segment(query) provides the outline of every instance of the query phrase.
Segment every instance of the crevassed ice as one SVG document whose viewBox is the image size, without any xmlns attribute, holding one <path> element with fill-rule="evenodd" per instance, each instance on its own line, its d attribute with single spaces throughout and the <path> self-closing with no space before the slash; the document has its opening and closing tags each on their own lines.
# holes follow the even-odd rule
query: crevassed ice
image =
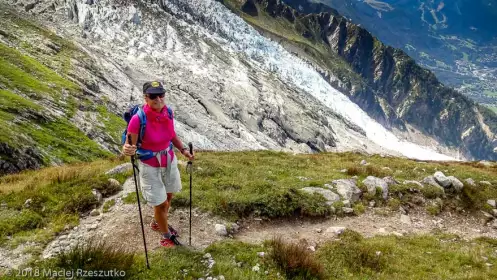
<svg viewBox="0 0 497 280">
<path fill-rule="evenodd" d="M 220 45 L 233 51 L 243 53 L 262 68 L 277 73 L 282 79 L 291 83 L 315 97 L 328 107 L 340 114 L 363 129 L 370 140 L 388 149 L 397 151 L 410 158 L 437 160 L 453 160 L 453 158 L 436 152 L 428 148 L 401 140 L 367 115 L 360 107 L 351 101 L 344 95 L 330 85 L 312 68 L 304 61 L 290 54 L 278 44 L 262 36 L 242 19 L 229 11 L 225 6 L 212 0 L 158 0 L 175 14 L 189 19 L 193 18 L 204 27 L 212 32 L 214 38 L 218 37 Z"/>
</svg>

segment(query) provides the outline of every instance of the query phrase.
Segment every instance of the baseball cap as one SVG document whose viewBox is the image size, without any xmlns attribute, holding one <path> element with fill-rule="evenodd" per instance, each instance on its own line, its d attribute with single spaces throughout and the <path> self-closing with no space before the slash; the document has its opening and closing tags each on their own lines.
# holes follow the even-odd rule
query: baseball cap
<svg viewBox="0 0 497 280">
<path fill-rule="evenodd" d="M 152 82 L 148 82 L 144 83 L 143 88 L 143 93 L 152 94 L 162 94 L 166 92 L 164 88 L 162 83 L 158 81 L 150 81 Z"/>
</svg>

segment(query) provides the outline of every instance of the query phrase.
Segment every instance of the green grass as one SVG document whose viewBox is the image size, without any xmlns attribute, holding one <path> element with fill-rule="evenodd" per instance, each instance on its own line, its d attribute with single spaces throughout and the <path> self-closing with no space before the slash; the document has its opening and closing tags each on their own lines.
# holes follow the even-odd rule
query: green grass
<svg viewBox="0 0 497 280">
<path fill-rule="evenodd" d="M 52 259 L 37 263 L 37 267 L 54 269 L 59 268 L 108 269 L 113 265 L 119 270 L 125 271 L 126 279 L 193 279 L 222 276 L 226 279 L 382 279 L 494 279 L 497 275 L 497 257 L 495 253 L 497 243 L 494 239 L 484 238 L 466 241 L 454 235 L 435 234 L 431 235 L 415 235 L 399 237 L 393 235 L 364 238 L 354 231 L 346 230 L 338 240 L 325 242 L 314 252 L 308 251 L 302 243 L 292 244 L 284 242 L 279 238 L 259 244 L 249 244 L 238 241 L 228 240 L 213 243 L 201 251 L 178 247 L 166 250 L 157 250 L 149 253 L 150 270 L 146 268 L 143 253 L 132 255 L 122 248 L 111 248 L 102 243 L 89 247 L 80 247 L 70 252 Z M 216 263 L 209 270 L 204 263 L 208 252 Z M 265 252 L 264 256 L 258 256 L 258 252 Z M 255 266 L 259 266 L 259 271 L 253 271 Z"/>
<path fill-rule="evenodd" d="M 115 204 L 116 203 L 114 199 L 112 199 L 107 201 L 106 201 L 103 206 L 103 212 L 105 213 L 109 211 Z"/>
<path fill-rule="evenodd" d="M 75 93 L 79 92 L 79 87 L 73 83 L 63 78 L 55 72 L 42 64 L 33 58 L 23 54 L 17 50 L 0 43 L 0 81 L 12 89 L 17 89 L 27 93 L 32 93 L 39 97 L 41 93 L 50 95 L 53 97 L 59 96 L 62 89 L 66 89 Z"/>
<path fill-rule="evenodd" d="M 99 157 L 105 157 L 111 154 L 106 152 L 69 121 L 65 118 L 55 117 L 46 112 L 35 102 L 61 102 L 61 90 L 66 90 L 73 95 L 68 97 L 63 106 L 67 111 L 68 115 L 74 115 L 77 102 L 73 96 L 78 96 L 81 92 L 78 86 L 62 77 L 36 60 L 0 43 L 0 83 L 6 86 L 9 90 L 0 90 L 0 124 L 12 127 L 0 136 L 0 141 L 8 144 L 13 147 L 34 146 L 42 150 L 45 163 L 60 161 L 64 162 L 85 161 L 94 160 Z M 121 123 L 114 119 L 109 119 L 109 123 Z M 14 118 L 18 120 L 13 122 Z"/>
<path fill-rule="evenodd" d="M 56 233 L 61 231 L 67 226 L 77 226 L 80 214 L 87 213 L 99 204 L 92 194 L 92 188 L 100 191 L 104 197 L 110 196 L 120 190 L 108 182 L 109 176 L 102 174 L 120 162 L 113 161 L 98 161 L 92 163 L 88 163 L 71 166 L 46 168 L 45 170 L 24 172 L 19 174 L 0 177 L 0 201 L 8 206 L 0 211 L 0 243 L 6 243 L 12 246 L 27 240 L 36 241 L 45 244 L 53 238 Z M 122 183 L 130 173 L 113 176 Z M 13 237 L 8 240 L 6 236 Z M 30 203 L 26 204 L 29 199 Z"/>
<path fill-rule="evenodd" d="M 494 240 L 464 241 L 456 236 L 438 235 L 415 235 L 406 237 L 386 236 L 378 236 L 367 239 L 354 232 L 346 231 L 341 237 L 339 241 L 329 243 L 319 248 L 317 252 L 317 258 L 324 266 L 328 276 L 326 279 L 492 279 L 497 277 L 497 258 L 494 251 L 497 247 Z M 485 263 L 492 263 L 493 267 L 487 267 Z M 481 257 L 488 257 L 486 261 Z"/>
<path fill-rule="evenodd" d="M 71 121 L 78 111 L 80 103 L 85 103 L 86 108 L 93 108 L 95 100 L 90 100 L 83 95 L 83 90 L 72 80 L 80 77 L 70 62 L 76 60 L 81 64 L 86 64 L 89 70 L 92 64 L 90 57 L 80 50 L 71 42 L 38 25 L 33 21 L 29 21 L 24 19 L 8 6 L 0 4 L 3 11 L 0 15 L 0 29 L 9 34 L 15 34 L 15 36 L 7 36 L 8 45 L 0 42 L 0 126 L 10 128 L 0 135 L 0 142 L 5 143 L 11 148 L 22 151 L 27 148 L 32 149 L 37 156 L 31 158 L 39 164 L 44 165 L 96 160 L 98 158 L 107 157 L 112 154 L 106 151 L 99 145 L 93 141 Z M 103 124 L 98 129 L 103 133 L 108 133 L 116 145 L 120 143 L 119 135 L 124 126 L 124 122 L 117 116 L 110 113 L 103 105 L 95 109 L 98 113 L 98 121 Z M 16 160 L 0 154 L 3 160 L 15 163 Z M 61 111 L 65 115 L 61 116 L 52 111 Z M 98 72 L 98 68 L 91 71 Z"/>
<path fill-rule="evenodd" d="M 495 182 L 496 167 L 484 167 L 476 163 L 458 163 L 432 162 L 422 163 L 412 160 L 390 157 L 373 156 L 369 157 L 352 153 L 326 153 L 311 155 L 297 155 L 268 151 L 256 152 L 198 152 L 194 163 L 193 186 L 193 199 L 196 206 L 204 210 L 233 219 L 254 215 L 272 217 L 300 215 L 309 216 L 329 216 L 324 200 L 300 193 L 298 189 L 311 186 L 322 186 L 336 179 L 349 178 L 357 174 L 360 188 L 363 179 L 370 175 L 383 176 L 391 175 L 401 182 L 405 180 L 421 180 L 427 176 L 433 175 L 436 170 L 447 170 L 446 176 L 453 175 L 461 180 L 472 178 L 477 182 L 483 180 L 491 181 L 494 185 L 490 187 L 480 186 L 476 193 L 471 192 L 469 187 L 464 187 L 468 194 L 461 197 L 462 206 L 482 208 L 486 200 L 497 196 L 497 182 Z M 189 175 L 181 168 L 183 189 L 172 202 L 176 206 L 187 206 L 189 197 Z M 420 192 L 432 200 L 443 195 L 439 190 L 426 185 Z M 371 165 L 364 167 L 359 164 L 362 159 L 366 159 Z M 354 171 L 347 175 L 339 171 L 343 169 Z M 299 175 L 310 179 L 302 181 L 298 179 Z M 390 167 L 392 171 L 382 170 L 386 166 Z M 416 188 L 409 184 L 408 188 Z M 447 199 L 453 199 L 450 194 Z"/>
<path fill-rule="evenodd" d="M 123 131 L 126 126 L 126 124 L 122 117 L 116 115 L 109 112 L 105 106 L 97 106 L 97 112 L 100 114 L 98 119 L 101 123 L 101 129 L 106 132 L 110 134 L 115 144 L 121 144 L 121 135 Z"/>
<path fill-rule="evenodd" d="M 486 256 L 489 263 L 496 263 L 497 242 L 487 240 L 470 242 L 437 235 L 399 237 L 381 236 L 365 239 L 355 233 L 348 232 L 339 240 L 320 246 L 315 254 L 304 248 L 287 244 L 266 242 L 260 245 L 245 244 L 237 241 L 226 241 L 213 244 L 203 251 L 191 251 L 183 249 L 159 250 L 151 255 L 152 270 L 145 270 L 143 255 L 136 255 L 132 264 L 126 270 L 129 277 L 135 279 L 197 279 L 209 272 L 211 276 L 223 275 L 228 279 L 276 279 L 278 274 L 288 279 L 398 279 L 404 275 L 413 275 L 411 279 L 461 279 L 469 276 L 480 280 L 485 275 L 495 276 L 495 266 L 488 269 L 481 257 Z M 269 151 L 251 151 L 247 152 L 196 152 L 192 185 L 194 206 L 203 210 L 228 218 L 237 219 L 254 215 L 275 218 L 297 215 L 312 216 L 327 216 L 329 208 L 321 197 L 304 195 L 298 190 L 303 187 L 323 185 L 333 180 L 358 176 L 359 186 L 363 188 L 360 182 L 372 173 L 381 172 L 391 173 L 398 180 L 420 180 L 438 170 L 462 179 L 470 177 L 476 181 L 485 180 L 492 182 L 493 186 L 465 186 L 458 200 L 450 194 L 442 198 L 427 187 L 421 189 L 414 185 L 391 186 L 391 197 L 385 205 L 396 209 L 414 194 L 429 196 L 443 202 L 435 208 L 426 210 L 435 215 L 458 201 L 462 207 L 473 209 L 488 199 L 497 197 L 495 167 L 486 167 L 476 162 L 419 162 L 402 158 L 371 156 L 352 153 L 292 154 Z M 0 202 L 8 204 L 0 213 L 0 235 L 5 246 L 14 247 L 22 242 L 33 241 L 45 244 L 66 227 L 70 228 L 78 224 L 79 216 L 98 206 L 90 191 L 94 188 L 99 189 L 106 198 L 118 190 L 110 187 L 105 171 L 124 161 L 100 161 L 92 163 L 83 163 L 0 177 L 0 190 L 9 189 L 0 193 Z M 174 207 L 188 205 L 189 189 L 189 176 L 181 166 L 183 189 L 172 202 Z M 210 271 L 200 262 L 207 251 L 214 257 L 216 263 Z M 125 203 L 136 203 L 136 194 L 133 192 L 123 199 Z M 353 206 L 358 215 L 365 210 L 361 201 Z M 116 177 L 121 183 L 132 175 L 131 171 Z M 369 166 L 354 169 L 365 158 Z M 344 169 L 354 170 L 353 175 L 340 172 Z M 104 206 L 107 210 L 115 202 L 109 201 Z M 265 257 L 258 257 L 256 252 L 267 252 Z M 28 208 L 24 206 L 26 199 L 32 199 Z M 251 270 L 258 263 L 260 272 Z M 425 207 L 429 208 L 433 201 L 428 200 Z M 391 167 L 391 171 L 384 171 L 383 166 Z M 68 262 L 58 262 L 65 268 Z M 11 235 L 13 239 L 7 240 L 6 235 Z M 302 181 L 299 177 L 309 178 Z"/>
</svg>

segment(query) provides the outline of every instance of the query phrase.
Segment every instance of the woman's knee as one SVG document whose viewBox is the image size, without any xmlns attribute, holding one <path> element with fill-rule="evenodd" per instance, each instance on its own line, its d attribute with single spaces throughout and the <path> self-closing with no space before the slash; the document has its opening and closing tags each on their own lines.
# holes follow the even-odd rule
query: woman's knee
<svg viewBox="0 0 497 280">
<path fill-rule="evenodd" d="M 169 206 L 169 201 L 166 199 L 164 202 L 154 207 L 157 209 L 162 210 L 166 210 Z"/>
</svg>

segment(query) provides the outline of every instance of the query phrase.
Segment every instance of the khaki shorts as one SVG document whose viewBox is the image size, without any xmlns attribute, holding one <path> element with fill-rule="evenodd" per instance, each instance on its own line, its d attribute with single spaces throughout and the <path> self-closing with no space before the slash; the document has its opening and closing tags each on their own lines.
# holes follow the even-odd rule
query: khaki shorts
<svg viewBox="0 0 497 280">
<path fill-rule="evenodd" d="M 180 175 L 176 155 L 171 163 L 171 167 L 168 175 L 167 168 L 161 167 L 152 167 L 138 160 L 139 176 L 140 185 L 143 196 L 149 205 L 156 206 L 162 204 L 167 198 L 167 193 L 175 193 L 180 192 L 182 188 Z"/>
</svg>

